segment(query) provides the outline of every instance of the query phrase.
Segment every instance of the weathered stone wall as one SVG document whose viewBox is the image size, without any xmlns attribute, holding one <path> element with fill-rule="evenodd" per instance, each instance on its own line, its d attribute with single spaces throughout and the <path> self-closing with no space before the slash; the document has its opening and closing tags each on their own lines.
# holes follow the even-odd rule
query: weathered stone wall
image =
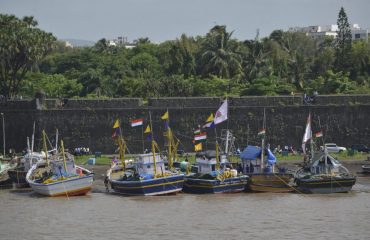
<svg viewBox="0 0 370 240">
<path fill-rule="evenodd" d="M 130 119 L 142 117 L 149 119 L 149 109 L 153 121 L 154 135 L 160 146 L 163 146 L 163 138 L 164 125 L 160 117 L 168 108 L 170 115 L 170 125 L 181 142 L 180 147 L 187 151 L 192 151 L 193 130 L 198 124 L 202 125 L 211 112 L 215 112 L 221 103 L 222 98 L 152 98 L 146 103 L 141 99 L 85 100 L 68 100 L 62 107 L 59 100 L 47 99 L 42 102 L 42 108 L 37 108 L 36 100 L 26 101 L 10 101 L 0 104 L 0 111 L 4 113 L 6 134 L 6 145 L 7 149 L 11 147 L 19 151 L 26 147 L 26 137 L 31 136 L 33 122 L 36 122 L 36 148 L 40 147 L 40 135 L 42 128 L 47 131 L 50 141 L 54 144 L 55 129 L 58 128 L 60 138 L 64 139 L 67 148 L 72 148 L 84 146 L 89 147 L 93 151 L 101 151 L 105 153 L 112 153 L 116 149 L 111 138 L 113 124 L 116 118 L 121 118 L 124 135 L 131 153 L 142 152 L 142 127 L 130 128 Z M 230 98 L 229 120 L 217 126 L 218 137 L 222 128 L 230 128 L 237 138 L 237 143 L 242 149 L 247 143 L 258 144 L 257 131 L 262 126 L 263 109 L 266 108 L 267 142 L 274 146 L 279 145 L 292 145 L 296 148 L 300 147 L 308 113 L 311 112 L 313 116 L 313 132 L 319 131 L 321 125 L 326 142 L 333 142 L 348 147 L 354 143 L 370 144 L 370 95 L 352 95 L 348 96 L 317 96 L 315 104 L 304 105 L 301 96 L 257 97 L 246 97 Z M 214 129 L 207 133 L 210 140 L 207 147 L 212 147 L 214 138 Z M 144 148 L 149 148 L 149 144 L 146 140 Z M 0 141 L 2 149 L 2 136 Z"/>
</svg>

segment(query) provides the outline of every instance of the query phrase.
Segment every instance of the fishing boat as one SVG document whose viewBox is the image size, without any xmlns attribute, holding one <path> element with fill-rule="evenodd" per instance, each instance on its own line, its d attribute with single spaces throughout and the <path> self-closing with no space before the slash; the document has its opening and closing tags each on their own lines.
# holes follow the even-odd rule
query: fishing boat
<svg viewBox="0 0 370 240">
<path fill-rule="evenodd" d="M 240 192 L 244 191 L 248 181 L 248 176 L 239 174 L 236 169 L 231 169 L 230 166 L 231 166 L 227 159 L 225 154 L 220 155 L 215 151 L 209 150 L 211 151 L 200 152 L 196 153 L 196 162 L 191 167 L 191 173 L 187 177 L 186 175 L 183 191 L 187 193 L 195 193 L 199 194 L 214 193 L 227 193 Z"/>
<path fill-rule="evenodd" d="M 187 193 L 195 193 L 199 194 L 214 193 L 228 193 L 244 191 L 248 181 L 248 176 L 241 174 L 235 169 L 230 168 L 232 165 L 228 162 L 226 153 L 220 151 L 219 145 L 217 141 L 217 136 L 216 134 L 215 150 L 203 152 L 196 152 L 196 162 L 191 167 L 191 173 L 186 176 L 183 191 Z M 213 118 L 213 113 L 207 120 L 207 126 L 215 126 L 220 123 L 226 121 L 228 117 L 228 103 L 226 98 L 220 107 Z M 229 149 L 226 143 L 225 152 Z M 204 139 L 205 134 L 201 135 Z"/>
<path fill-rule="evenodd" d="M 70 196 L 83 195 L 87 193 L 91 190 L 93 181 L 93 173 L 86 169 L 75 165 L 73 155 L 70 154 L 64 151 L 63 141 L 61 141 L 61 155 L 59 154 L 49 157 L 46 155 L 45 161 L 40 161 L 33 165 L 27 173 L 26 180 L 32 189 L 34 191 L 39 194 L 49 196 Z M 44 150 L 47 152 L 45 141 L 45 132 L 43 131 Z"/>
<path fill-rule="evenodd" d="M 131 165 L 128 165 L 124 158 L 127 145 L 120 133 L 117 139 L 120 153 L 121 165 L 120 167 L 117 163 L 112 164 L 111 168 L 107 171 L 107 179 L 112 190 L 116 193 L 127 195 L 140 195 L 142 196 L 176 194 L 182 190 L 184 181 L 184 174 L 181 173 L 165 166 L 165 160 L 159 153 L 158 145 L 154 140 L 152 129 L 151 118 L 150 121 L 150 125 L 148 125 L 146 133 L 151 133 L 151 153 L 139 154 Z M 119 127 L 119 123 L 114 125 Z M 121 133 L 120 129 L 118 132 Z"/>
<path fill-rule="evenodd" d="M 16 188 L 25 188 L 29 187 L 29 185 L 26 180 L 26 177 L 27 173 L 32 166 L 37 163 L 45 160 L 46 154 L 43 152 L 28 152 L 27 154 L 22 157 L 16 167 L 8 171 L 9 178 L 10 178 L 12 183 L 14 183 Z"/>
<path fill-rule="evenodd" d="M 288 173 L 285 169 L 281 169 L 276 166 L 276 158 L 268 146 L 265 146 L 266 128 L 266 117 L 265 110 L 264 108 L 263 122 L 262 129 L 257 133 L 261 138 L 261 148 L 249 145 L 240 155 L 242 163 L 242 169 L 243 173 L 248 175 L 250 179 L 247 190 L 255 192 L 290 192 L 295 189 L 291 186 L 295 175 Z M 266 154 L 267 161 L 264 160 Z"/>
<path fill-rule="evenodd" d="M 279 169 L 276 165 L 276 158 L 273 154 L 269 148 L 265 148 L 263 152 L 259 147 L 249 145 L 240 155 L 242 172 L 249 176 L 249 180 L 248 185 L 246 190 L 257 192 L 290 192 L 294 191 L 293 183 L 292 182 L 294 179 L 294 175 L 288 172 L 284 169 Z M 267 161 L 264 161 L 264 157 L 265 153 Z"/>
<path fill-rule="evenodd" d="M 3 187 L 11 187 L 11 185 L 12 183 L 10 178 L 9 177 L 8 172 L 16 167 L 16 164 L 15 164 L 11 162 L 0 161 L 0 186 Z"/>
<path fill-rule="evenodd" d="M 45 152 L 34 152 L 34 142 L 35 128 L 35 124 L 34 122 L 33 128 L 33 132 L 32 136 L 31 145 L 30 144 L 29 138 L 27 136 L 27 152 L 21 159 L 17 158 L 17 165 L 15 168 L 8 171 L 9 176 L 12 182 L 14 183 L 16 188 L 25 188 L 30 187 L 26 180 L 26 177 L 27 173 L 32 166 L 37 163 L 45 160 L 46 154 Z M 56 139 L 56 142 L 58 142 L 58 139 Z M 58 136 L 58 133 L 55 135 Z"/>
<path fill-rule="evenodd" d="M 311 124 L 311 114 L 309 114 L 307 121 L 305 133 L 303 139 L 303 143 L 302 147 L 309 160 L 304 167 L 298 170 L 295 175 L 295 182 L 299 191 L 305 193 L 338 193 L 349 192 L 352 188 L 356 181 L 356 177 L 351 174 L 339 161 L 329 154 L 324 144 L 320 150 L 316 151 L 312 135 Z M 305 145 L 309 140 L 311 148 L 310 155 L 306 154 Z"/>
<path fill-rule="evenodd" d="M 366 174 L 370 174 L 370 165 L 362 165 L 362 173 Z"/>
</svg>

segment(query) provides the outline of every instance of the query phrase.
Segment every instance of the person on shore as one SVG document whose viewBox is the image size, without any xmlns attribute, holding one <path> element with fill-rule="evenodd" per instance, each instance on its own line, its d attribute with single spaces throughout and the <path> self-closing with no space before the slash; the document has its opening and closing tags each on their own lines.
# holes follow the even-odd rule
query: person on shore
<svg viewBox="0 0 370 240">
<path fill-rule="evenodd" d="M 107 174 L 104 179 L 104 183 L 106 190 L 106 192 L 109 192 L 109 180 Z"/>
</svg>

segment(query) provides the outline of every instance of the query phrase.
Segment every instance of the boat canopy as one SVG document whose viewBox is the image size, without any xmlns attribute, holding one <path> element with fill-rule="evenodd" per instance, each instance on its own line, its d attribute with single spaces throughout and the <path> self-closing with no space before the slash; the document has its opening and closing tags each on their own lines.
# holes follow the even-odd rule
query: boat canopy
<svg viewBox="0 0 370 240">
<path fill-rule="evenodd" d="M 240 155 L 240 156 L 242 160 L 256 160 L 256 159 L 261 157 L 261 152 L 262 152 L 261 148 L 256 146 L 248 145 L 243 151 Z M 273 154 L 270 149 L 266 148 L 265 152 L 267 156 L 267 161 L 269 165 L 272 165 L 276 163 L 276 158 Z"/>
</svg>

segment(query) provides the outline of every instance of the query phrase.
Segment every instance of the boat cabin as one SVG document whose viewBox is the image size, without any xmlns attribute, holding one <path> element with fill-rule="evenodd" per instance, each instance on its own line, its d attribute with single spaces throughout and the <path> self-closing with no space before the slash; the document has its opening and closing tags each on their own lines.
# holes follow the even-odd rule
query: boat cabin
<svg viewBox="0 0 370 240">
<path fill-rule="evenodd" d="M 140 176 L 150 175 L 154 175 L 155 171 L 154 170 L 154 162 L 153 155 L 152 153 L 149 153 L 145 154 L 139 154 L 136 160 L 136 170 Z M 156 167 L 156 171 L 157 173 L 161 173 L 165 172 L 165 165 L 159 153 L 155 153 Z"/>
<path fill-rule="evenodd" d="M 211 174 L 215 172 L 216 170 L 216 151 L 212 150 L 211 151 L 201 152 L 196 153 L 196 160 L 195 164 L 193 164 L 191 168 L 191 172 L 196 173 L 207 174 Z M 220 154 L 219 159 L 220 157 L 220 171 L 223 171 L 229 163 L 227 159 L 225 154 Z"/>
<path fill-rule="evenodd" d="M 273 154 L 270 149 L 266 148 L 265 151 L 265 158 L 264 163 L 261 170 L 261 158 L 262 150 L 260 147 L 248 145 L 240 155 L 241 161 L 241 169 L 243 173 L 243 174 L 260 173 L 264 172 L 265 173 L 273 172 L 274 168 L 274 166 L 276 163 L 276 158 Z"/>
<path fill-rule="evenodd" d="M 341 169 L 345 169 L 343 165 L 337 160 L 329 154 L 324 154 L 326 153 L 321 151 L 319 152 L 315 152 L 314 157 L 313 155 L 312 162 L 310 168 L 312 173 L 318 174 L 327 173 L 339 173 Z"/>
<path fill-rule="evenodd" d="M 65 163 L 61 160 L 56 160 L 58 161 L 52 161 L 50 162 L 53 175 L 55 175 L 58 177 L 64 176 L 63 177 L 73 176 L 77 175 L 75 165 L 73 160 L 67 160 L 66 163 L 67 169 L 65 169 L 64 164 Z"/>
<path fill-rule="evenodd" d="M 25 169 L 30 169 L 32 165 L 33 165 L 42 160 L 45 159 L 46 155 L 45 152 L 28 152 L 21 160 L 21 165 L 22 163 Z"/>
</svg>

